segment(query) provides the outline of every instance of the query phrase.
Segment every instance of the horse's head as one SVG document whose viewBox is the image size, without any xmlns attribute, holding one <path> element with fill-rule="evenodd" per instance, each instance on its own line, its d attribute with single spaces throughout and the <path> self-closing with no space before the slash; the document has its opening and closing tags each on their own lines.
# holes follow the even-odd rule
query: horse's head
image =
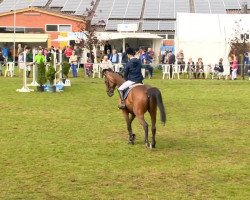
<svg viewBox="0 0 250 200">
<path fill-rule="evenodd" d="M 114 94 L 115 86 L 116 88 L 117 84 L 114 76 L 114 72 L 110 69 L 104 69 L 102 72 L 102 76 L 104 77 L 105 81 L 106 88 L 106 92 L 109 97 L 112 97 Z"/>
</svg>

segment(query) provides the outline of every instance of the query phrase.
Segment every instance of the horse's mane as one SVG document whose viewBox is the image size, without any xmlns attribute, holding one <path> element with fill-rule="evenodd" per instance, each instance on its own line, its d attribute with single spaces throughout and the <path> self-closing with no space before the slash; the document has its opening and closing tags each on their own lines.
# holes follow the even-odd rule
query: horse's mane
<svg viewBox="0 0 250 200">
<path fill-rule="evenodd" d="M 106 72 L 110 72 L 118 75 L 122 78 L 124 78 L 122 73 L 116 72 L 115 73 L 112 69 L 108 68 L 109 69 L 104 69 L 102 72 L 102 78 L 104 76 Z"/>
</svg>

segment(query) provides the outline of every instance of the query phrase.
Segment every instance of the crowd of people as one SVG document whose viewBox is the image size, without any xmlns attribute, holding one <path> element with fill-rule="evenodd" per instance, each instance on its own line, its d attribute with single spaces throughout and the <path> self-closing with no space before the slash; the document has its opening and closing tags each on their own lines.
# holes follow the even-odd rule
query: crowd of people
<svg viewBox="0 0 250 200">
<path fill-rule="evenodd" d="M 194 62 L 192 58 L 189 58 L 187 63 L 185 62 L 183 50 L 180 50 L 175 57 L 171 50 L 169 51 L 165 51 L 161 58 L 161 63 L 164 64 L 169 64 L 170 66 L 170 77 L 172 77 L 173 69 L 173 68 L 176 62 L 179 67 L 180 74 L 181 73 L 185 72 L 190 74 L 192 74 L 194 79 L 197 79 L 201 77 L 205 80 L 205 73 L 207 73 L 210 77 L 214 76 L 218 79 L 221 79 L 222 77 L 229 76 L 232 80 L 236 80 L 237 79 L 237 75 L 239 72 L 239 65 L 240 67 L 239 61 L 237 56 L 233 54 L 228 57 L 229 62 L 230 66 L 229 65 L 230 70 L 229 74 L 225 75 L 224 73 L 224 69 L 223 58 L 219 59 L 218 63 L 213 66 L 209 64 L 205 67 L 202 58 L 198 58 L 197 62 Z M 243 60 L 245 68 L 247 71 L 250 81 L 250 64 L 248 54 L 247 52 L 244 56 L 244 60 Z"/>
<path fill-rule="evenodd" d="M 61 51 L 62 55 L 61 62 L 65 61 L 70 63 L 73 77 L 77 77 L 77 67 L 84 67 L 87 76 L 91 76 L 93 68 L 93 63 L 102 63 L 103 68 L 113 68 L 113 65 L 120 63 L 124 68 L 129 59 L 125 50 L 122 54 L 112 47 L 107 40 L 103 51 L 99 50 L 95 53 L 79 46 L 79 45 L 68 46 L 61 49 L 51 46 L 51 48 L 35 47 L 34 46 L 33 51 L 26 45 L 18 44 L 17 48 L 14 55 L 13 49 L 9 49 L 6 45 L 0 47 L 0 75 L 3 75 L 2 68 L 3 64 L 15 60 L 20 68 L 23 68 L 22 64 L 24 61 L 23 53 L 26 52 L 26 62 L 34 63 L 33 59 L 33 54 L 37 55 L 44 56 L 43 62 L 47 63 L 51 62 L 52 55 L 55 51 L 57 63 L 60 61 L 59 54 Z M 160 63 L 163 64 L 170 64 L 170 77 L 172 77 L 174 67 L 176 63 L 179 67 L 180 73 L 186 72 L 192 74 L 194 79 L 205 78 L 205 73 L 212 75 L 212 74 L 219 79 L 224 76 L 224 71 L 223 60 L 221 57 L 215 66 L 207 65 L 205 71 L 205 67 L 202 58 L 198 58 L 197 62 L 194 62 L 190 57 L 186 63 L 185 60 L 184 53 L 181 49 L 176 55 L 171 50 L 166 52 L 161 56 Z M 156 57 L 152 48 L 142 47 L 135 49 L 135 58 L 139 59 L 143 68 L 148 71 L 150 79 L 153 76 L 154 68 L 152 64 Z M 237 79 L 237 74 L 239 70 L 239 62 L 236 54 L 229 57 L 230 67 L 230 78 L 233 80 Z M 244 57 L 245 65 L 248 69 L 249 81 L 250 79 L 250 66 L 248 57 L 248 53 Z M 30 75 L 31 68 L 29 64 L 26 69 L 28 78 Z M 125 48 L 128 49 L 130 46 L 126 42 Z M 35 63 L 41 62 L 37 59 L 35 59 Z"/>
</svg>

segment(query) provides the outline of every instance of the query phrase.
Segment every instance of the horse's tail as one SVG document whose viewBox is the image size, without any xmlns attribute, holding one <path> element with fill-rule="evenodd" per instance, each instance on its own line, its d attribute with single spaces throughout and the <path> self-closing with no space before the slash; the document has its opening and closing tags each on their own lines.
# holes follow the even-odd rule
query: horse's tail
<svg viewBox="0 0 250 200">
<path fill-rule="evenodd" d="M 156 100 L 157 105 L 160 111 L 160 117 L 161 121 L 165 126 L 166 120 L 166 113 L 165 108 L 163 102 L 161 93 L 159 89 L 155 87 L 151 87 L 153 88 L 149 88 L 148 91 L 148 95 L 150 99 L 153 98 L 157 99 Z"/>
</svg>

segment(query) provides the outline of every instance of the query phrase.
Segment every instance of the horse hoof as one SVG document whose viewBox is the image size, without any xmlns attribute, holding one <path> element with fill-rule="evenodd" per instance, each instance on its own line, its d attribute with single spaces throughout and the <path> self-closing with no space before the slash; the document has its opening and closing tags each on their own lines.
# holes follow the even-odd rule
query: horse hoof
<svg viewBox="0 0 250 200">
<path fill-rule="evenodd" d="M 130 145 L 134 145 L 134 141 L 128 141 L 129 146 Z"/>
<path fill-rule="evenodd" d="M 146 148 L 152 148 L 150 146 L 152 145 L 149 143 L 145 143 Z"/>
</svg>

